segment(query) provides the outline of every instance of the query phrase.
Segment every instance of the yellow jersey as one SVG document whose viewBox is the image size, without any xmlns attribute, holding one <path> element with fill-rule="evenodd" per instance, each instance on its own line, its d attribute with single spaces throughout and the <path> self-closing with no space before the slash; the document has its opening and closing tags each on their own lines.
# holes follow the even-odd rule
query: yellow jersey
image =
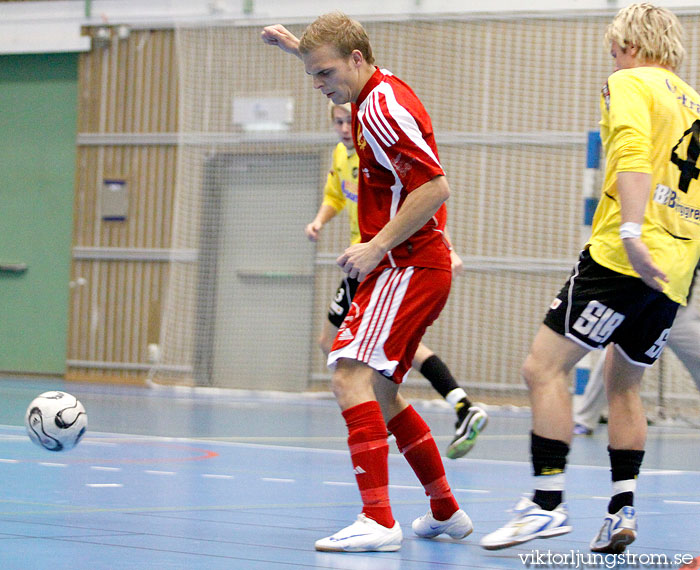
<svg viewBox="0 0 700 570">
<path fill-rule="evenodd" d="M 347 211 L 350 225 L 351 245 L 361 242 L 361 237 L 359 228 L 357 207 L 358 201 L 358 185 L 359 159 L 356 152 L 348 150 L 342 142 L 335 147 L 332 157 L 332 167 L 328 174 L 324 190 L 323 205 L 331 206 L 336 212 L 340 212 L 344 207 Z"/>
<path fill-rule="evenodd" d="M 700 255 L 700 166 L 697 162 L 700 151 L 700 96 L 673 72 L 662 68 L 645 66 L 617 71 L 610 76 L 601 96 L 601 136 L 606 156 L 606 167 L 601 199 L 595 212 L 589 245 L 591 255 L 597 263 L 620 273 L 638 277 L 628 260 L 619 232 L 621 221 L 619 196 L 616 185 L 618 172 L 651 173 L 652 181 L 642 227 L 642 240 L 649 249 L 653 262 L 667 275 L 669 282 L 663 284 L 663 291 L 671 300 L 685 305 L 694 269 Z"/>
</svg>

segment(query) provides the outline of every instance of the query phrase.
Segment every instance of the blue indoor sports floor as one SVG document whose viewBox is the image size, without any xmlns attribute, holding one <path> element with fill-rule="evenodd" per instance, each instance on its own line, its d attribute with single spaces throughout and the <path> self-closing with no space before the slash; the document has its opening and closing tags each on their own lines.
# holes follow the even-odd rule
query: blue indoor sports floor
<svg viewBox="0 0 700 570">
<path fill-rule="evenodd" d="M 491 553 L 478 546 L 479 539 L 509 520 L 508 510 L 531 486 L 528 446 L 529 415 L 523 411 L 492 411 L 489 426 L 470 455 L 457 461 L 445 460 L 449 481 L 459 501 L 475 523 L 475 532 L 463 541 L 417 539 L 411 534 L 410 521 L 427 510 L 428 502 L 415 476 L 392 444 L 390 460 L 390 492 L 395 516 L 404 530 L 403 548 L 397 553 L 336 554 L 315 552 L 313 542 L 351 523 L 359 511 L 359 498 L 345 445 L 345 429 L 334 402 L 326 395 L 273 397 L 264 394 L 97 386 L 44 379 L 8 379 L 0 381 L 0 569 L 223 569 L 268 570 L 306 568 L 362 570 L 407 570 L 528 567 L 524 559 L 533 553 L 562 564 L 545 566 L 575 568 L 563 556 L 589 556 L 588 543 L 601 525 L 610 488 L 604 425 L 591 437 L 575 438 L 566 475 L 573 533 Z M 627 551 L 639 558 L 616 567 L 678 568 L 681 557 L 700 556 L 700 430 L 678 427 L 650 427 L 647 454 L 636 497 L 640 528 L 637 540 Z M 24 410 L 34 396 L 51 388 L 71 392 L 84 402 L 89 418 L 88 434 L 76 449 L 62 453 L 51 453 L 31 444 L 22 426 Z M 449 443 L 454 415 L 441 403 L 418 401 L 413 403 L 430 425 L 442 452 Z"/>
</svg>

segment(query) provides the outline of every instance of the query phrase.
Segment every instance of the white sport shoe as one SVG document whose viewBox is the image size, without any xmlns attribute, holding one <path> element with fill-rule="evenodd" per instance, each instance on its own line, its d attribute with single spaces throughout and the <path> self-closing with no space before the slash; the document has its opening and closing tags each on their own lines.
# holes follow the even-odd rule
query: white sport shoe
<svg viewBox="0 0 700 570">
<path fill-rule="evenodd" d="M 637 531 L 636 513 L 634 507 L 626 506 L 614 514 L 607 514 L 598 535 L 593 539 L 590 545 L 591 551 L 603 553 L 616 554 L 624 552 L 626 546 L 630 544 L 636 539 Z"/>
<path fill-rule="evenodd" d="M 467 514 L 460 508 L 448 519 L 444 521 L 440 521 L 434 518 L 431 511 L 425 515 L 414 520 L 412 526 L 414 533 L 421 538 L 433 538 L 443 533 L 447 534 L 454 539 L 461 539 L 469 535 L 473 530 L 473 523 Z"/>
<path fill-rule="evenodd" d="M 392 528 L 385 527 L 361 513 L 357 518 L 356 522 L 332 535 L 315 542 L 315 549 L 320 551 L 341 552 L 395 551 L 401 549 L 402 533 L 400 525 L 397 521 Z"/>
<path fill-rule="evenodd" d="M 565 503 L 561 503 L 552 511 L 542 509 L 528 498 L 522 497 L 513 510 L 516 516 L 503 527 L 483 537 L 480 544 L 484 548 L 488 550 L 495 550 L 514 546 L 536 538 L 549 538 L 571 532 L 572 528 L 568 523 L 568 510 Z"/>
</svg>

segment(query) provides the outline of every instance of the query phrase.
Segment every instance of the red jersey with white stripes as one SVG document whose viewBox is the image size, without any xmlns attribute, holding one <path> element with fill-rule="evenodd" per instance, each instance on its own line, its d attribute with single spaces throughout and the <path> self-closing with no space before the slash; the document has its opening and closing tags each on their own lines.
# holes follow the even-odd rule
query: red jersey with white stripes
<svg viewBox="0 0 700 570">
<path fill-rule="evenodd" d="M 363 243 L 369 241 L 394 217 L 410 192 L 444 173 L 439 160 L 430 117 L 417 96 L 408 85 L 387 71 L 377 69 L 362 90 L 353 109 L 353 136 L 359 159 L 360 172 L 358 188 L 358 220 Z M 378 267 L 395 267 L 414 266 L 451 270 L 449 247 L 445 238 L 446 209 L 444 203 L 429 221 L 407 240 L 389 251 Z"/>
</svg>

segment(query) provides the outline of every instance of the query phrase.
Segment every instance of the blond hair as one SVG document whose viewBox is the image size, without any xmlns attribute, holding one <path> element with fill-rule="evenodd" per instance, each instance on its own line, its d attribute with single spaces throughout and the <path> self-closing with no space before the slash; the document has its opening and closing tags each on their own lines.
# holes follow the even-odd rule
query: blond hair
<svg viewBox="0 0 700 570">
<path fill-rule="evenodd" d="M 371 45 L 367 34 L 361 24 L 341 12 L 336 11 L 320 16 L 306 28 L 300 39 L 299 52 L 304 55 L 315 49 L 324 45 L 332 45 L 341 57 L 349 57 L 355 49 L 361 53 L 368 64 L 372 65 L 374 61 Z"/>
<path fill-rule="evenodd" d="M 353 113 L 352 112 L 351 104 L 349 103 L 337 104 L 332 101 L 329 101 L 328 110 L 329 108 L 329 113 L 331 121 L 335 119 L 334 115 L 334 111 L 336 108 L 340 108 L 344 110 L 349 114 Z"/>
<path fill-rule="evenodd" d="M 675 70 L 681 63 L 685 54 L 685 50 L 682 43 L 684 31 L 676 16 L 667 9 L 654 6 L 648 3 L 636 3 L 620 10 L 607 28 L 605 34 L 605 41 L 608 46 L 614 40 L 624 52 L 630 47 L 638 48 L 637 57 L 645 63 L 654 63 L 669 67 Z"/>
</svg>

